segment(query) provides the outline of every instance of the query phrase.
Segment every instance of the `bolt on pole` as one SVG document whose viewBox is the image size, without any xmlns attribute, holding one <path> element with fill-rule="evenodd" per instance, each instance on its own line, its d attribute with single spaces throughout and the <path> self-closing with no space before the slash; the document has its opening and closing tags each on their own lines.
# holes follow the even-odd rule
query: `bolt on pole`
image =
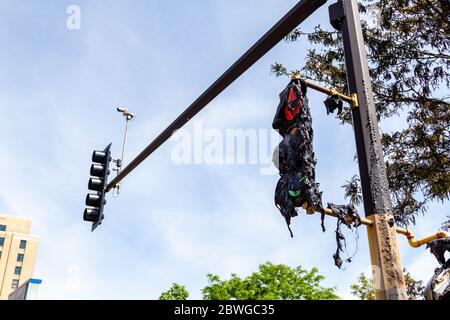
<svg viewBox="0 0 450 320">
<path fill-rule="evenodd" d="M 367 219 L 373 222 L 372 226 L 368 227 L 369 246 L 372 265 L 372 269 L 377 300 L 400 300 L 407 299 L 406 287 L 398 247 L 385 165 L 373 96 L 358 7 L 357 0 L 340 0 L 329 7 L 330 20 L 333 27 L 342 32 L 349 93 L 357 95 L 359 107 L 352 108 L 353 125 L 356 142 L 361 183 L 363 195 L 365 214 Z"/>
</svg>

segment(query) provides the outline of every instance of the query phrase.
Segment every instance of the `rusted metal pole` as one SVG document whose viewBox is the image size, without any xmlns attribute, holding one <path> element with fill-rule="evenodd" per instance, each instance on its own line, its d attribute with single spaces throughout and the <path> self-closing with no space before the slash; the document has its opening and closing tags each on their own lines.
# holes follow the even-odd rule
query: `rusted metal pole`
<svg viewBox="0 0 450 320">
<path fill-rule="evenodd" d="M 386 171 L 375 106 L 373 96 L 358 7 L 357 0 L 340 0 L 329 7 L 330 21 L 333 26 L 342 33 L 349 93 L 357 95 L 359 108 L 352 108 L 352 118 L 357 150 L 358 160 L 366 219 L 370 220 L 373 224 L 368 228 L 369 244 L 376 295 L 376 300 L 402 300 L 407 299 L 406 287 L 398 247 Z"/>
</svg>

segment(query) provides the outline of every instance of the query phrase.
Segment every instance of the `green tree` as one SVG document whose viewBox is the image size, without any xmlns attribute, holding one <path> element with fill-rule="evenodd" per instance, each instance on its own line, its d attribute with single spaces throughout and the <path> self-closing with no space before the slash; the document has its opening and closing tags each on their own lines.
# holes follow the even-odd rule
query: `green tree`
<svg viewBox="0 0 450 320">
<path fill-rule="evenodd" d="M 173 283 L 172 287 L 167 291 L 162 293 L 159 298 L 159 300 L 185 300 L 188 298 L 189 294 L 185 287 L 176 283 Z"/>
<path fill-rule="evenodd" d="M 362 273 L 359 277 L 357 283 L 356 283 L 351 286 L 351 293 L 362 300 L 375 300 L 375 291 L 373 285 L 373 281 L 365 276 L 366 275 Z"/>
<path fill-rule="evenodd" d="M 436 200 L 448 200 L 450 195 L 450 100 L 449 90 L 450 84 L 450 23 L 448 17 L 450 10 L 450 2 L 446 0 L 366 0 L 358 2 L 362 20 L 362 26 L 377 112 L 380 119 L 396 116 L 402 111 L 408 114 L 407 121 L 409 126 L 405 130 L 382 134 L 382 141 L 386 158 L 387 171 L 395 218 L 398 223 L 405 226 L 415 222 L 415 216 L 419 213 L 426 213 L 428 202 Z M 341 35 L 333 30 L 325 29 L 318 25 L 310 34 L 296 28 L 286 39 L 290 43 L 301 39 L 303 46 L 305 38 L 311 43 L 304 66 L 299 70 L 304 78 L 313 80 L 348 93 Z M 288 68 L 276 62 L 271 69 L 277 76 L 289 74 Z M 351 112 L 347 109 L 340 115 L 341 123 L 351 123 Z"/>
<path fill-rule="evenodd" d="M 298 300 L 317 300 L 340 299 L 335 293 L 335 288 L 325 288 L 320 285 L 325 276 L 319 275 L 316 267 L 309 271 L 301 267 L 292 268 L 282 264 L 275 265 L 269 262 L 260 265 L 258 271 L 245 278 L 240 278 L 236 274 L 232 274 L 230 279 L 226 280 L 222 280 L 216 275 L 208 274 L 209 284 L 202 289 L 202 296 L 204 300 Z M 174 296 L 171 292 L 168 296 L 172 297 Z M 167 292 L 175 291 L 171 289 Z M 165 292 L 161 297 L 166 294 Z"/>
<path fill-rule="evenodd" d="M 375 300 L 375 292 L 372 279 L 366 278 L 365 274 L 361 274 L 358 279 L 358 282 L 351 286 L 351 293 L 355 296 L 362 300 Z M 405 285 L 406 283 L 408 298 L 410 300 L 423 300 L 424 288 L 422 281 L 417 281 L 412 278 L 411 274 L 404 269 Z"/>
<path fill-rule="evenodd" d="M 360 181 L 359 177 L 355 174 L 350 180 L 349 182 L 347 179 L 346 183 L 342 186 L 345 190 L 345 198 L 349 198 L 349 202 L 354 205 L 357 206 L 361 204 L 363 199 L 362 200 Z"/>
<path fill-rule="evenodd" d="M 447 216 L 446 219 L 447 219 L 444 223 L 443 221 L 442 228 L 446 231 L 450 231 L 450 216 Z"/>
<path fill-rule="evenodd" d="M 404 271 L 405 282 L 407 289 L 407 293 L 410 301 L 411 300 L 423 300 L 424 298 L 424 292 L 425 288 L 422 281 L 417 281 L 413 279 L 410 273 L 405 270 Z"/>
</svg>

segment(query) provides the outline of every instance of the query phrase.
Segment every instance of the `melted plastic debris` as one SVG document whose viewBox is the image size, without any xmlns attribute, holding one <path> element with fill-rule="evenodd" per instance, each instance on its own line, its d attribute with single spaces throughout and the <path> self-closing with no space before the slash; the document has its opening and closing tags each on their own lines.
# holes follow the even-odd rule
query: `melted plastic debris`
<svg viewBox="0 0 450 320">
<path fill-rule="evenodd" d="M 343 101 L 336 95 L 331 95 L 333 96 L 329 96 L 324 102 L 326 108 L 327 114 L 327 115 L 332 114 L 336 109 L 338 110 L 337 115 L 339 115 L 342 113 L 343 109 Z"/>
<path fill-rule="evenodd" d="M 438 239 L 434 240 L 427 244 L 426 248 L 430 248 L 430 252 L 434 255 L 441 266 L 445 268 L 450 268 L 450 257 L 446 262 L 445 254 L 446 252 L 450 252 L 450 238 L 441 238 L 443 239 Z"/>
<path fill-rule="evenodd" d="M 292 238 L 293 235 L 289 226 L 291 218 L 298 215 L 295 208 L 301 207 L 305 203 L 310 207 L 322 210 L 322 193 L 319 189 L 319 185 L 315 180 L 315 173 L 316 159 L 312 144 L 313 138 L 312 120 L 306 96 L 306 84 L 301 80 L 296 79 L 291 81 L 285 89 L 280 94 L 280 101 L 273 122 L 272 127 L 278 130 L 283 139 L 274 151 L 273 162 L 278 169 L 281 176 L 275 191 L 275 202 L 277 207 L 285 218 Z M 289 190 L 288 185 L 293 185 L 294 180 L 300 190 Z"/>
</svg>

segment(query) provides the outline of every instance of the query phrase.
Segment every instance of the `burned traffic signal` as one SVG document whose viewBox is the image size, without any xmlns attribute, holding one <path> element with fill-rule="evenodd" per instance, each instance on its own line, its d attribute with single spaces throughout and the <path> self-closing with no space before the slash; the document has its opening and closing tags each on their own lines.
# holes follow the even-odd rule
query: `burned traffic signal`
<svg viewBox="0 0 450 320">
<path fill-rule="evenodd" d="M 90 173 L 91 177 L 88 184 L 88 189 L 96 192 L 87 194 L 85 204 L 89 207 L 84 210 L 83 219 L 85 221 L 92 222 L 92 232 L 101 224 L 104 217 L 103 209 L 106 202 L 105 198 L 106 194 L 107 179 L 109 174 L 109 164 L 111 160 L 111 151 L 110 153 L 111 144 L 109 144 L 104 151 L 94 151 L 92 157 L 93 164 L 91 166 Z"/>
</svg>

